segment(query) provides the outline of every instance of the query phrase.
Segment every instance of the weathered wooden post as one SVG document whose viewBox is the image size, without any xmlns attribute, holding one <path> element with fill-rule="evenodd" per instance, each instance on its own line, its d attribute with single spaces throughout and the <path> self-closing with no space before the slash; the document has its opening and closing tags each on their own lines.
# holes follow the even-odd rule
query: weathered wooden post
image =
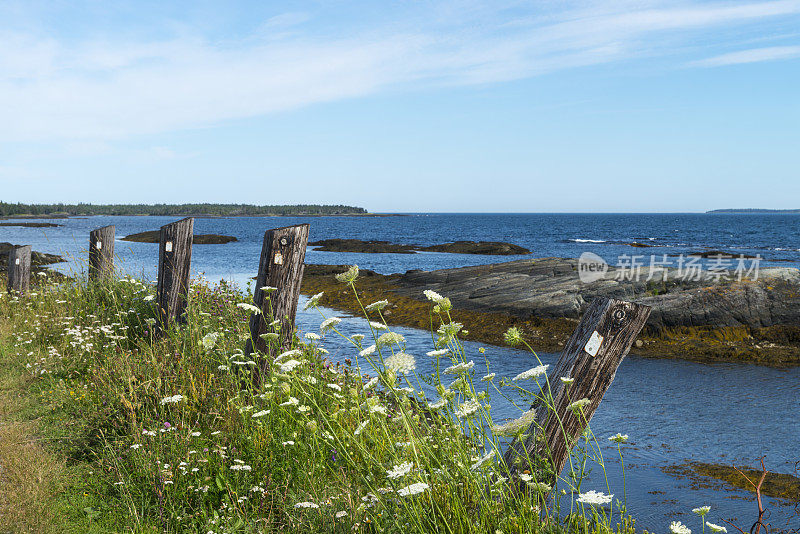
<svg viewBox="0 0 800 534">
<path fill-rule="evenodd" d="M 192 246 L 193 240 L 193 218 L 187 218 L 162 226 L 160 230 L 159 257 L 159 262 L 156 299 L 159 313 L 160 325 L 165 328 L 171 321 L 176 320 L 180 321 L 187 304 Z"/>
<path fill-rule="evenodd" d="M 97 280 L 113 275 L 114 271 L 115 226 L 111 225 L 96 229 L 90 232 L 89 237 L 89 280 Z"/>
<path fill-rule="evenodd" d="M 23 246 L 16 246 L 10 249 L 8 254 L 7 277 L 7 289 L 10 293 L 14 292 L 20 294 L 25 292 L 30 288 L 31 265 L 31 245 L 25 245 Z"/>
<path fill-rule="evenodd" d="M 535 415 L 522 442 L 515 438 L 503 456 L 512 476 L 526 470 L 540 473 L 538 481 L 552 484 L 566 463 L 571 450 L 598 406 L 613 380 L 618 367 L 627 354 L 650 314 L 650 307 L 618 300 L 597 297 L 590 304 L 578 326 L 569 339 L 554 369 L 547 375 L 552 394 L 551 409 L 539 400 L 532 405 Z M 547 476 L 541 476 L 541 469 L 529 464 L 529 459 L 536 463 L 540 459 L 551 463 L 552 472 Z M 589 399 L 581 408 L 569 408 L 570 404 L 583 399 Z M 562 383 L 561 377 L 573 379 L 571 384 Z"/>
<path fill-rule="evenodd" d="M 262 335 L 271 332 L 279 334 L 277 345 L 278 350 L 286 350 L 291 344 L 296 312 L 304 268 L 304 261 L 309 233 L 309 224 L 302 224 L 294 226 L 272 229 L 265 233 L 259 265 L 258 277 L 254 294 L 254 303 L 262 312 L 251 314 L 250 323 L 251 339 L 247 341 L 246 351 L 248 355 L 255 351 L 275 357 Z M 267 372 L 268 362 L 258 362 L 262 373 Z M 267 286 L 277 288 L 274 292 L 269 293 L 261 289 Z M 271 321 L 280 321 L 277 328 L 270 326 Z"/>
</svg>

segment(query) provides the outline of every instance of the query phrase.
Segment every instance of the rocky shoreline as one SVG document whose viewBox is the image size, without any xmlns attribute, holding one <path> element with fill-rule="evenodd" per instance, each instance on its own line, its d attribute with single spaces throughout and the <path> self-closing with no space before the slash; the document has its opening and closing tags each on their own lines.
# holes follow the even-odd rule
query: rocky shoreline
<svg viewBox="0 0 800 534">
<path fill-rule="evenodd" d="M 603 279 L 588 283 L 579 281 L 577 259 L 544 258 L 434 271 L 411 270 L 403 274 L 383 275 L 363 270 L 358 285 L 364 304 L 386 298 L 393 304 L 384 311 L 389 323 L 430 329 L 429 304 L 422 295 L 423 289 L 432 289 L 452 299 L 455 320 L 464 323 L 468 339 L 496 344 L 502 343 L 502 334 L 510 326 L 520 327 L 535 349 L 547 352 L 560 351 L 590 301 L 596 296 L 613 297 L 649 305 L 653 310 L 644 331 L 637 341 L 634 352 L 644 356 L 681 358 L 702 361 L 738 361 L 780 366 L 800 364 L 800 271 L 793 268 L 762 269 L 757 280 L 717 280 L 707 275 L 698 280 L 682 281 L 671 275 L 663 282 L 661 273 L 649 280 L 649 268 L 643 268 L 639 280 L 616 280 L 617 270 L 611 266 Z M 359 313 L 360 309 L 348 289 L 335 281 L 333 274 L 345 270 L 343 266 L 307 265 L 302 290 L 306 295 L 324 291 L 323 305 Z"/>
</svg>

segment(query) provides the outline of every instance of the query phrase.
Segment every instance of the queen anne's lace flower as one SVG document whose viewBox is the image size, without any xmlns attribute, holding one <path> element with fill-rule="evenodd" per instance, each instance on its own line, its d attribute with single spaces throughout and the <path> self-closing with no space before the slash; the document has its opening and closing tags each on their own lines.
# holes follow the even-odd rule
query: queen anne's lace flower
<svg viewBox="0 0 800 534">
<path fill-rule="evenodd" d="M 405 342 L 405 338 L 401 334 L 393 332 L 386 332 L 380 336 L 377 340 L 376 344 L 379 348 L 386 345 L 395 344 L 399 345 Z"/>
<path fill-rule="evenodd" d="M 405 497 L 415 495 L 421 493 L 425 491 L 429 488 L 428 484 L 422 482 L 418 482 L 402 488 L 397 491 L 398 495 Z"/>
<path fill-rule="evenodd" d="M 535 379 L 545 374 L 550 365 L 540 365 L 538 366 L 523 372 L 517 375 L 513 379 L 513 381 L 517 381 L 531 379 Z"/>
<path fill-rule="evenodd" d="M 176 394 L 178 395 L 170 396 L 161 399 L 160 404 L 162 405 L 171 404 L 175 404 L 179 402 L 184 399 L 184 395 Z"/>
<path fill-rule="evenodd" d="M 465 372 L 473 368 L 475 364 L 474 365 L 474 360 L 466 363 L 460 362 L 457 364 L 449 367 L 445 369 L 444 374 L 457 374 Z"/>
<path fill-rule="evenodd" d="M 492 433 L 498 436 L 511 437 L 515 437 L 519 434 L 526 431 L 536 418 L 536 414 L 535 410 L 531 409 L 522 414 L 519 418 L 509 421 L 501 425 L 496 425 L 492 427 Z"/>
<path fill-rule="evenodd" d="M 717 533 L 722 533 L 727 534 L 727 530 L 726 527 L 722 526 L 706 521 L 707 522 L 705 524 L 709 527 L 712 532 Z"/>
<path fill-rule="evenodd" d="M 423 291 L 424 296 L 429 300 L 433 302 L 437 302 L 442 300 L 444 297 L 438 293 L 432 290 L 427 289 Z"/>
<path fill-rule="evenodd" d="M 587 398 L 583 398 L 575 401 L 568 405 L 567 409 L 575 413 L 581 411 L 584 406 L 588 405 L 591 401 Z"/>
<path fill-rule="evenodd" d="M 704 506 L 692 509 L 692 512 L 702 517 L 703 517 L 710 512 L 711 508 L 711 506 L 707 505 Z"/>
<path fill-rule="evenodd" d="M 376 349 L 376 344 L 375 346 L 374 344 L 367 347 L 359 352 L 359 356 L 363 357 L 371 355 L 375 353 Z"/>
<path fill-rule="evenodd" d="M 324 293 L 320 292 L 312 296 L 305 304 L 303 309 L 306 310 L 309 308 L 317 306 L 320 300 Z"/>
<path fill-rule="evenodd" d="M 413 463 L 409 462 L 405 462 L 395 466 L 387 472 L 387 478 L 392 479 L 397 479 L 402 477 L 406 475 L 410 472 L 413 467 Z"/>
<path fill-rule="evenodd" d="M 359 273 L 359 269 L 357 265 L 352 265 L 346 272 L 335 275 L 336 280 L 343 283 L 347 283 L 354 282 L 357 278 Z"/>
<path fill-rule="evenodd" d="M 457 407 L 456 414 L 459 418 L 466 418 L 471 416 L 475 414 L 480 407 L 480 403 L 476 401 L 471 399 L 466 401 Z"/>
<path fill-rule="evenodd" d="M 365 306 L 365 310 L 368 312 L 377 311 L 381 310 L 389 304 L 388 300 L 381 300 Z"/>
<path fill-rule="evenodd" d="M 685 525 L 684 525 L 679 521 L 673 521 L 670 525 L 670 532 L 673 534 L 691 534 L 691 530 Z"/>
<path fill-rule="evenodd" d="M 599 492 L 592 490 L 584 493 L 580 493 L 578 497 L 577 502 L 592 505 L 602 505 L 607 504 L 611 502 L 613 498 L 613 494 L 609 495 Z"/>
<path fill-rule="evenodd" d="M 318 505 L 312 502 L 299 502 L 294 505 L 295 508 L 316 509 L 320 508 L 319 507 Z"/>
<path fill-rule="evenodd" d="M 403 352 L 399 352 L 385 359 L 386 367 L 396 372 L 405 374 L 415 369 L 416 367 L 416 362 L 413 356 Z"/>
<path fill-rule="evenodd" d="M 285 362 L 280 364 L 280 370 L 283 374 L 291 371 L 303 363 L 294 359 L 290 359 Z"/>
<path fill-rule="evenodd" d="M 437 357 L 437 358 L 445 355 L 449 353 L 451 351 L 448 349 L 442 349 L 440 350 L 436 350 L 427 352 L 426 355 L 430 357 Z"/>
<path fill-rule="evenodd" d="M 201 344 L 205 350 L 211 350 L 215 345 L 218 338 L 219 334 L 215 332 L 206 334 L 202 339 Z"/>
<path fill-rule="evenodd" d="M 261 309 L 254 305 L 247 303 L 237 303 L 237 307 L 247 310 L 253 312 L 251 313 L 259 314 L 261 313 Z"/>
<path fill-rule="evenodd" d="M 628 440 L 629 435 L 625 434 L 617 433 L 617 434 L 609 437 L 608 440 L 619 444 L 626 443 Z"/>
<path fill-rule="evenodd" d="M 320 326 L 320 330 L 323 334 L 332 329 L 336 327 L 341 321 L 341 319 L 337 317 L 332 317 L 323 321 Z"/>
</svg>

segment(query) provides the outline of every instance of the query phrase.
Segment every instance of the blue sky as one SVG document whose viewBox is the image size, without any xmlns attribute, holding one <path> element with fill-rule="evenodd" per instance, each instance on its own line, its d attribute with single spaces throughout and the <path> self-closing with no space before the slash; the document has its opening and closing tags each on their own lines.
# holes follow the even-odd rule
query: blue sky
<svg viewBox="0 0 800 534">
<path fill-rule="evenodd" d="M 24 2 L 0 1 L 0 199 L 23 202 L 152 202 L 343 203 L 363 206 L 372 211 L 604 212 L 699 211 L 722 207 L 800 208 L 800 0 L 733 2 L 654 1 L 540 2 L 493 1 L 343 2 Z"/>
</svg>

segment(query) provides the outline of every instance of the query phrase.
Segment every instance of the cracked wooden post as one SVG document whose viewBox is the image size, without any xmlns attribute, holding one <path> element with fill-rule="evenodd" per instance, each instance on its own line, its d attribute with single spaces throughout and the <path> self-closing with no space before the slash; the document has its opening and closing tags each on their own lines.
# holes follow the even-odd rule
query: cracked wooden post
<svg viewBox="0 0 800 534">
<path fill-rule="evenodd" d="M 111 225 L 96 229 L 90 232 L 89 237 L 89 280 L 97 280 L 114 275 L 114 256 L 115 234 L 115 226 Z"/>
<path fill-rule="evenodd" d="M 552 484 L 567 462 L 570 452 L 594 413 L 612 382 L 618 367 L 627 354 L 650 314 L 650 307 L 619 300 L 597 297 L 591 303 L 565 346 L 561 355 L 548 377 L 552 395 L 552 409 L 547 408 L 539 399 L 533 404 L 535 416 L 524 437 L 524 442 L 515 438 L 505 453 L 504 459 L 512 477 L 526 470 L 538 475 L 537 481 Z M 569 404 L 582 399 L 589 399 L 587 403 L 576 413 L 568 408 Z M 553 472 L 547 470 L 543 473 L 537 466 L 541 461 L 549 462 Z M 575 381 L 569 385 L 562 383 L 561 377 L 571 378 Z M 529 458 L 535 465 L 529 465 Z"/>
<path fill-rule="evenodd" d="M 295 322 L 295 318 L 304 268 L 304 262 L 309 233 L 309 224 L 270 229 L 265 233 L 259 265 L 258 275 L 254 295 L 254 303 L 262 312 L 251 314 L 250 323 L 251 337 L 246 346 L 246 354 L 250 355 L 254 350 L 271 358 L 276 356 L 262 335 L 271 332 L 278 333 L 277 351 L 287 350 L 291 345 Z M 259 362 L 260 373 L 267 373 L 270 360 Z M 275 287 L 275 291 L 269 293 L 261 289 L 266 286 Z M 273 328 L 268 324 L 274 320 L 280 321 L 278 328 Z"/>
<path fill-rule="evenodd" d="M 166 327 L 172 320 L 182 321 L 181 317 L 187 305 L 191 257 L 193 238 L 193 218 L 186 218 L 161 227 L 160 231 L 158 276 L 156 300 L 161 327 Z"/>
<path fill-rule="evenodd" d="M 16 246 L 10 249 L 8 253 L 7 276 L 7 289 L 9 293 L 15 293 L 20 294 L 26 292 L 30 288 L 31 265 L 31 245 L 25 245 L 23 246 Z"/>
</svg>

